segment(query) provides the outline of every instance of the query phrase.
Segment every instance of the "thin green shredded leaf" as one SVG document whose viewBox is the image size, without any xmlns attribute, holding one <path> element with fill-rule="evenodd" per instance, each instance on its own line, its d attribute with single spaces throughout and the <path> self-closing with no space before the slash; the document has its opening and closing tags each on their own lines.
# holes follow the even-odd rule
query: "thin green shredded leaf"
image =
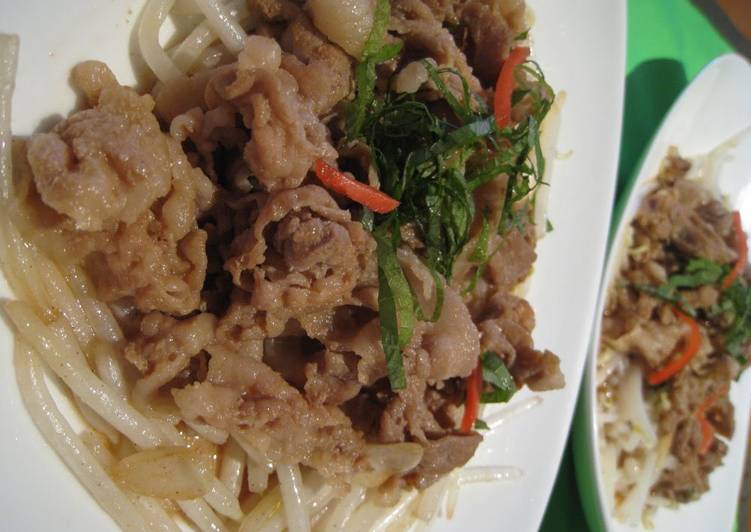
<svg viewBox="0 0 751 532">
<path fill-rule="evenodd" d="M 484 213 L 481 229 L 477 236 L 475 247 L 469 257 L 469 261 L 477 265 L 468 284 L 463 293 L 465 295 L 474 291 L 478 281 L 485 271 L 486 265 L 491 255 L 488 249 L 489 244 L 490 228 L 487 213 Z"/>
<path fill-rule="evenodd" d="M 499 355 L 491 351 L 487 351 L 481 355 L 482 373 L 484 382 L 490 384 L 492 391 L 488 392 L 484 392 L 481 396 L 481 402 L 486 403 L 502 403 L 510 400 L 517 390 L 514 380 Z"/>
<path fill-rule="evenodd" d="M 406 381 L 401 351 L 410 341 L 414 324 L 414 303 L 408 282 L 396 258 L 396 247 L 391 235 L 384 229 L 379 229 L 373 233 L 377 246 L 379 289 L 379 313 L 381 328 L 381 339 L 386 359 L 389 380 L 392 390 L 403 389 L 406 385 Z"/>
<path fill-rule="evenodd" d="M 346 124 L 348 137 L 353 139 L 359 137 L 369 106 L 374 102 L 374 92 L 376 80 L 376 68 L 377 64 L 387 61 L 396 56 L 401 50 L 402 43 L 398 41 L 392 43 L 384 44 L 390 13 L 390 4 L 388 0 L 377 0 L 372 27 L 362 51 L 361 59 L 355 69 L 356 95 L 354 101 L 348 106 Z"/>
<path fill-rule="evenodd" d="M 726 275 L 728 268 L 709 260 L 703 259 L 691 259 L 682 273 L 671 275 L 668 279 L 667 285 L 673 289 L 686 288 L 693 288 L 716 283 Z"/>
<path fill-rule="evenodd" d="M 360 221 L 363 226 L 367 231 L 372 232 L 374 229 L 374 212 L 367 207 L 363 207 L 362 211 L 362 215 Z"/>
<path fill-rule="evenodd" d="M 529 124 L 528 139 L 529 145 L 533 147 L 535 158 L 535 167 L 537 176 L 541 179 L 545 172 L 545 160 L 541 146 L 540 133 L 541 135 L 540 123 L 534 115 L 529 117 Z"/>
<path fill-rule="evenodd" d="M 638 283 L 629 283 L 627 286 L 663 301 L 674 305 L 688 315 L 694 318 L 697 316 L 697 310 L 686 304 L 680 294 L 666 284 L 656 286 Z"/>
<path fill-rule="evenodd" d="M 426 150 L 416 152 L 411 162 L 414 165 L 419 165 L 427 161 L 436 157 L 441 157 L 448 153 L 475 145 L 478 141 L 494 132 L 495 129 L 494 118 L 488 117 L 471 123 L 449 132 L 442 138 Z"/>
<path fill-rule="evenodd" d="M 475 430 L 490 430 L 490 428 L 486 422 L 485 421 L 481 419 L 477 419 L 475 422 L 474 426 Z"/>
<path fill-rule="evenodd" d="M 554 227 L 552 223 L 549 219 L 546 219 L 546 232 L 549 233 L 553 231 L 554 229 Z"/>
<path fill-rule="evenodd" d="M 669 276 L 667 282 L 657 286 L 642 284 L 631 284 L 633 288 L 659 299 L 675 305 L 687 314 L 695 318 L 697 314 L 697 309 L 687 305 L 680 294 L 679 289 L 692 288 L 713 284 L 719 281 L 726 275 L 728 268 L 706 259 L 691 259 L 686 266 L 683 271 Z"/>
<path fill-rule="evenodd" d="M 746 286 L 740 279 L 737 279 L 732 286 L 725 290 L 722 296 L 720 304 L 731 309 L 733 320 L 725 335 L 725 349 L 742 364 L 746 364 L 746 359 L 742 354 L 742 348 L 751 338 L 751 287 Z"/>
<path fill-rule="evenodd" d="M 428 268 L 433 279 L 435 287 L 435 305 L 432 313 L 430 316 L 426 316 L 415 297 L 415 306 L 417 319 L 422 321 L 437 322 L 440 318 L 442 312 L 445 289 L 444 283 L 440 275 L 435 270 Z"/>
<path fill-rule="evenodd" d="M 390 17 L 390 4 L 388 0 L 377 0 L 373 17 L 373 24 L 370 32 L 364 44 L 361 56 L 361 61 L 366 60 L 367 58 L 376 54 L 381 50 L 386 33 Z"/>
<path fill-rule="evenodd" d="M 489 258 L 488 250 L 490 230 L 487 214 L 483 214 L 482 226 L 478 235 L 476 244 L 469 258 L 470 261 L 477 264 L 484 264 Z"/>
<path fill-rule="evenodd" d="M 472 100 L 469 86 L 465 78 L 455 69 L 445 68 L 438 69 L 430 62 L 424 59 L 423 63 L 430 79 L 437 88 L 441 95 L 461 121 L 466 123 L 472 120 L 475 114 L 472 108 Z M 446 73 L 456 76 L 460 81 L 462 85 L 462 101 L 460 102 L 442 79 L 441 75 Z"/>
</svg>

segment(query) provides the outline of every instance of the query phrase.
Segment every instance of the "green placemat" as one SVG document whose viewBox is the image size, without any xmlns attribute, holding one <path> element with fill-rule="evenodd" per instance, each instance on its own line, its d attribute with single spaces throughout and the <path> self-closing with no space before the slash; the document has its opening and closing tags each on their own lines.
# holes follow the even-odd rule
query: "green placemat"
<svg viewBox="0 0 751 532">
<path fill-rule="evenodd" d="M 629 180 L 635 176 L 639 159 L 670 106 L 688 82 L 712 59 L 733 49 L 731 45 L 690 0 L 631 0 L 628 4 L 628 39 L 625 102 L 617 189 L 616 196 L 623 192 Z M 569 441 L 541 527 L 542 532 L 588 531 L 575 476 L 573 455 Z"/>
</svg>

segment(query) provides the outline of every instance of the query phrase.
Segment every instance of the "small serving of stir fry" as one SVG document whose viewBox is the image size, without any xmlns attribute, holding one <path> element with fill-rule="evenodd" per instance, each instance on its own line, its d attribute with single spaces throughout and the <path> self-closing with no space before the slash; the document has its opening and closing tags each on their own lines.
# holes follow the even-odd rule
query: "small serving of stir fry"
<svg viewBox="0 0 751 532">
<path fill-rule="evenodd" d="M 598 371 L 601 446 L 606 482 L 614 503 L 616 517 L 636 524 L 648 517 L 657 505 L 692 501 L 709 489 L 708 476 L 728 451 L 723 440 L 733 435 L 733 406 L 727 397 L 731 384 L 748 365 L 751 352 L 751 271 L 748 267 L 747 241 L 738 212 L 731 212 L 701 184 L 688 178 L 690 163 L 672 150 L 663 164 L 655 189 L 646 196 L 632 224 L 633 238 L 619 276 L 609 294 L 603 321 Z"/>
</svg>

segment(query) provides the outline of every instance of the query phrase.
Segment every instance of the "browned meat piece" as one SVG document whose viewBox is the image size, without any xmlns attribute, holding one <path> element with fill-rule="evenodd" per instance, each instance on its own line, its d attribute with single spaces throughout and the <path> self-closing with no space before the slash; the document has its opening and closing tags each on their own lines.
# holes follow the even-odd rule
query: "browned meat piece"
<svg viewBox="0 0 751 532">
<path fill-rule="evenodd" d="M 260 311 L 250 304 L 251 295 L 239 289 L 232 289 L 230 307 L 220 319 L 217 326 L 217 337 L 219 342 L 232 346 L 238 350 L 246 351 L 250 349 L 260 358 L 263 350 L 263 340 L 267 337 L 273 338 L 282 334 L 287 322 L 287 317 L 281 318 Z"/>
<path fill-rule="evenodd" d="M 721 395 L 727 384 L 733 380 L 738 372 L 738 364 L 729 357 L 720 357 L 714 356 L 709 359 L 705 358 L 690 365 L 697 371 L 683 371 L 673 380 L 670 388 L 669 395 L 672 408 L 666 411 L 661 422 L 669 431 L 683 419 L 694 415 L 697 409 L 710 397 Z M 716 428 L 724 435 L 732 435 L 733 427 L 733 406 L 722 396 L 711 409 L 708 417 L 714 420 Z"/>
<path fill-rule="evenodd" d="M 504 236 L 503 244 L 499 251 L 495 253 L 488 263 L 488 274 L 493 284 L 500 288 L 511 289 L 529 275 L 536 257 L 534 249 L 534 242 L 528 241 L 529 235 L 525 236 L 517 230 L 512 230 Z"/>
<path fill-rule="evenodd" d="M 409 483 L 419 489 L 423 489 L 428 487 L 442 476 L 461 466 L 465 465 L 472 457 L 483 437 L 474 432 L 469 434 L 450 434 L 434 439 L 430 439 L 422 443 L 424 451 L 423 457 L 418 466 L 405 477 Z"/>
<path fill-rule="evenodd" d="M 627 287 L 615 286 L 611 292 L 603 315 L 603 336 L 610 338 L 617 338 L 634 329 L 640 321 L 651 319 L 653 313 L 660 303 L 657 299 L 642 292 Z"/>
<path fill-rule="evenodd" d="M 121 226 L 112 236 L 108 243 L 87 257 L 86 264 L 96 284 L 100 296 L 109 301 L 132 296 L 139 310 L 146 312 L 156 310 L 184 316 L 199 307 L 200 301 L 200 291 L 204 280 L 207 262 L 205 250 L 206 233 L 199 229 L 193 229 L 178 241 L 166 234 L 160 237 L 158 231 L 164 230 L 164 224 L 149 211 L 133 224 Z"/>
<path fill-rule="evenodd" d="M 154 92 L 155 104 L 155 113 L 164 123 L 169 124 L 178 116 L 195 108 L 200 108 L 204 106 L 204 96 L 207 84 L 216 71 L 203 71 L 188 77 L 176 78 L 157 87 Z M 229 67 L 219 67 L 218 71 Z"/>
<path fill-rule="evenodd" d="M 214 331 L 216 319 L 212 314 L 198 314 L 181 322 L 159 312 L 154 312 L 145 316 L 141 322 L 139 336 L 125 347 L 125 356 L 143 375 L 136 383 L 132 395 L 137 404 L 143 408 L 147 408 L 149 401 L 159 389 L 177 377 L 187 368 L 191 358 L 198 354 L 210 343 L 214 341 Z"/>
<path fill-rule="evenodd" d="M 482 334 L 481 347 L 481 352 L 491 351 L 497 353 L 503 360 L 505 365 L 511 369 L 517 362 L 517 355 L 518 351 L 523 350 L 528 351 L 533 349 L 533 342 L 530 331 L 517 322 L 511 319 L 501 317 L 482 321 L 478 326 Z"/>
<path fill-rule="evenodd" d="M 234 109 L 228 105 L 223 105 L 204 112 L 200 107 L 195 107 L 175 117 L 170 126 L 170 135 L 180 142 L 191 141 L 195 147 L 197 153 L 190 154 L 195 158 L 199 156 L 196 161 L 214 182 L 220 182 L 220 176 L 217 170 L 216 152 L 231 152 L 231 155 L 224 155 L 224 167 L 221 178 L 234 190 L 247 193 L 253 188 L 250 182 L 251 173 L 241 154 L 249 139 L 249 133 L 243 128 L 238 126 Z"/>
<path fill-rule="evenodd" d="M 295 77 L 299 86 L 300 94 L 311 103 L 314 112 L 319 116 L 327 113 L 341 100 L 349 94 L 352 80 L 352 66 L 346 53 L 330 42 L 315 29 L 308 18 L 301 14 L 288 25 L 282 36 L 281 46 L 291 54 L 283 54 L 282 67 Z"/>
<path fill-rule="evenodd" d="M 332 313 L 324 312 L 306 314 L 298 318 L 306 333 L 324 344 L 327 348 L 337 352 L 352 353 L 358 357 L 356 368 L 358 382 L 364 385 L 370 386 L 387 375 L 387 370 L 384 353 L 380 343 L 381 335 L 379 320 L 370 313 L 366 313 L 364 318 L 352 317 L 353 309 L 342 306 Z"/>
<path fill-rule="evenodd" d="M 677 427 L 671 450 L 678 460 L 678 464 L 672 468 L 664 470 L 659 479 L 653 488 L 654 492 L 680 502 L 687 502 L 698 499 L 701 494 L 709 490 L 709 473 L 715 468 L 722 463 L 722 458 L 727 454 L 727 445 L 716 437 L 708 453 L 699 456 L 698 450 L 702 437 L 698 422 L 692 417 L 688 417 Z"/>
<path fill-rule="evenodd" d="M 534 391 L 543 391 L 563 388 L 565 384 L 565 378 L 560 369 L 560 359 L 554 354 L 548 350 L 542 351 L 527 348 L 517 349 L 517 356 L 515 362 L 509 369 L 518 387 L 525 385 Z"/>
<path fill-rule="evenodd" d="M 100 62 L 86 62 L 76 67 L 73 79 L 82 84 L 82 88 L 95 107 L 77 112 L 55 126 L 51 132 L 34 135 L 28 143 L 28 159 L 34 174 L 35 185 L 45 204 L 70 218 L 75 229 L 89 231 L 110 228 L 119 222 L 134 223 L 157 199 L 168 194 L 176 165 L 187 164 L 182 153 L 175 159 L 175 150 L 170 150 L 171 139 L 160 130 L 159 125 L 152 113 L 154 102 L 150 95 L 140 96 L 132 89 L 118 85 L 111 72 Z"/>
<path fill-rule="evenodd" d="M 358 360 L 356 356 L 348 353 L 337 353 L 327 350 L 317 356 L 315 361 L 305 366 L 305 373 L 306 381 L 304 386 L 306 398 L 313 403 L 339 405 L 355 397 L 359 392 L 362 386 L 357 379 L 357 366 Z"/>
<path fill-rule="evenodd" d="M 444 380 L 454 377 L 467 377 L 477 364 L 477 360 L 480 353 L 479 333 L 466 306 L 456 290 L 449 286 L 445 286 L 443 304 L 438 322 L 427 324 L 421 342 L 421 347 L 429 353 L 431 366 L 429 378 L 435 380 Z M 397 255 L 414 293 L 425 314 L 432 315 L 436 302 L 436 290 L 435 281 L 429 270 L 415 254 L 405 250 L 400 250 Z"/>
<path fill-rule="evenodd" d="M 206 381 L 193 384 L 180 390 L 173 390 L 173 396 L 184 417 L 189 420 L 202 420 L 220 428 L 241 432 L 258 451 L 273 461 L 299 461 L 328 476 L 353 473 L 357 457 L 361 456 L 364 443 L 361 435 L 352 429 L 350 421 L 338 408 L 312 404 L 267 365 L 251 357 L 236 353 L 217 345 L 207 348 L 212 355 Z"/>
<path fill-rule="evenodd" d="M 643 204 L 635 220 L 636 227 L 657 239 L 666 241 L 675 246 L 682 252 L 693 257 L 701 257 L 724 264 L 734 262 L 736 253 L 726 240 L 727 233 L 720 233 L 716 227 L 711 224 L 716 215 L 714 208 L 697 209 L 714 201 L 706 190 L 697 184 L 680 179 L 672 188 L 661 188 L 649 195 Z M 729 228 L 729 222 L 725 222 L 725 226 Z M 702 215 L 710 217 L 705 219 Z"/>
<path fill-rule="evenodd" d="M 674 147 L 669 147 L 667 155 L 661 164 L 660 172 L 657 177 L 658 182 L 662 185 L 670 186 L 680 179 L 684 177 L 691 168 L 691 162 L 679 156 L 677 149 Z"/>
<path fill-rule="evenodd" d="M 648 321 L 642 322 L 631 330 L 612 342 L 613 348 L 624 353 L 637 355 L 645 361 L 651 369 L 655 369 L 662 366 L 667 359 L 674 353 L 679 343 L 688 331 L 688 327 L 675 319 L 671 324 L 664 324 L 654 321 Z"/>
<path fill-rule="evenodd" d="M 693 290 L 685 290 L 681 291 L 681 295 L 686 304 L 694 308 L 709 308 L 718 303 L 720 294 L 718 288 L 708 285 L 703 286 Z"/>
<path fill-rule="evenodd" d="M 281 51 L 276 41 L 265 37 L 254 36 L 249 38 L 245 47 L 264 46 L 265 54 L 247 53 L 247 60 L 236 66 L 219 70 L 209 83 L 206 93 L 206 103 L 210 110 L 229 104 L 242 116 L 244 125 L 251 131 L 250 139 L 244 147 L 244 157 L 253 174 L 268 191 L 299 187 L 316 158 L 335 159 L 336 153 L 328 141 L 328 131 L 315 115 L 310 106 L 299 94 L 297 81 L 285 70 L 279 68 L 281 63 Z"/>
<path fill-rule="evenodd" d="M 256 10 L 266 19 L 273 22 L 288 21 L 292 19 L 300 13 L 300 7 L 291 0 L 249 0 L 249 5 Z"/>
<path fill-rule="evenodd" d="M 232 273 L 235 284 L 252 292 L 251 304 L 259 310 L 276 311 L 293 310 L 299 314 L 316 307 L 342 304 L 351 293 L 362 273 L 371 271 L 375 243 L 359 222 L 351 222 L 350 212 L 340 209 L 325 189 L 312 185 L 281 192 L 270 197 L 252 228 L 237 236 L 232 244 L 231 255 L 224 267 Z"/>
<path fill-rule="evenodd" d="M 423 3 L 428 6 L 436 19 L 442 22 L 456 23 L 456 15 L 454 12 L 456 6 L 454 0 L 423 0 Z"/>
<path fill-rule="evenodd" d="M 461 298 L 453 289 L 447 286 L 444 290 L 444 300 L 440 318 L 435 324 L 430 324 L 422 339 L 422 348 L 429 353 L 431 366 L 429 378 L 440 381 L 455 377 L 465 377 L 469 375 L 477 364 L 480 352 L 479 331 L 472 321 L 468 311 Z"/>
<path fill-rule="evenodd" d="M 718 400 L 706 413 L 706 417 L 714 427 L 717 433 L 726 438 L 731 438 L 734 432 L 734 407 L 726 395 Z"/>
<path fill-rule="evenodd" d="M 452 35 L 437 18 L 429 6 L 421 0 L 391 0 L 392 12 L 389 28 L 403 38 L 407 48 L 422 57 L 428 56 L 432 58 L 440 65 L 456 68 L 464 77 L 472 90 L 479 93 L 482 88 L 480 83 L 473 74 L 464 54 L 458 47 Z M 451 78 L 456 78 L 452 76 L 446 80 L 452 83 Z"/>
<path fill-rule="evenodd" d="M 112 73 L 102 63 L 86 62 L 75 68 L 74 77 L 95 107 L 75 113 L 55 127 L 52 133 L 34 136 L 28 145 L 28 158 L 37 190 L 45 204 L 66 217 L 63 227 L 73 253 L 85 259 L 100 296 L 109 301 L 130 296 L 138 309 L 145 312 L 155 310 L 182 315 L 198 308 L 206 268 L 205 233 L 197 228 L 196 219 L 213 201 L 214 187 L 200 170 L 191 167 L 179 144 L 161 131 L 152 111 L 154 103 L 150 96 L 140 96 L 131 89 L 118 85 Z"/>
<path fill-rule="evenodd" d="M 535 350 L 531 332 L 534 327 L 534 314 L 528 302 L 501 289 L 497 289 L 494 294 L 485 301 L 478 319 L 478 327 L 481 333 L 481 352 L 492 351 L 499 355 L 514 378 L 518 387 L 526 384 L 530 389 L 538 391 L 564 387 L 565 379 L 560 369 L 560 361 L 556 355 L 549 351 L 542 352 Z"/>
<path fill-rule="evenodd" d="M 420 345 L 425 328 L 425 324 L 421 323 L 416 326 L 411 342 L 403 351 L 404 366 L 407 383 L 405 388 L 396 392 L 388 402 L 381 416 L 378 438 L 382 442 L 387 443 L 403 441 L 408 438 L 422 442 L 427 440 L 427 434 L 433 434 L 443 432 L 441 427 L 428 407 L 425 400 L 425 396 L 427 389 L 427 380 L 430 374 L 430 355 Z"/>
<path fill-rule="evenodd" d="M 524 299 L 500 290 L 489 299 L 486 310 L 487 315 L 506 319 L 515 322 L 531 333 L 535 326 L 535 321 L 534 312 L 530 304 Z"/>
<path fill-rule="evenodd" d="M 497 320 L 490 319 L 482 321 L 478 324 L 478 328 L 481 334 L 481 352 L 491 351 L 499 355 L 507 367 L 513 365 L 516 358 L 516 350 L 504 333 L 504 331 Z"/>
<path fill-rule="evenodd" d="M 115 77 L 111 70 L 103 63 L 96 61 L 87 61 L 74 66 L 71 77 L 73 85 L 79 90 L 83 92 L 86 97 L 88 107 L 96 107 L 98 103 L 103 89 L 107 87 L 114 88 L 119 86 Z"/>
<path fill-rule="evenodd" d="M 413 334 L 412 342 L 405 352 L 405 364 L 408 380 L 407 389 L 383 398 L 384 402 L 378 409 L 380 417 L 378 439 L 384 442 L 401 442 L 407 437 L 424 438 L 424 433 L 441 430 L 425 398 L 428 391 L 426 380 L 450 378 L 436 375 L 440 373 L 450 376 L 466 376 L 475 367 L 479 351 L 476 328 L 468 316 L 462 317 L 462 311 L 452 310 L 457 304 L 466 312 L 460 298 L 448 288 L 441 320 L 435 324 L 419 323 Z M 361 307 L 340 307 L 334 314 L 323 312 L 307 314 L 298 318 L 307 334 L 323 343 L 328 349 L 340 353 L 352 353 L 347 367 L 338 364 L 339 380 L 343 374 L 348 381 L 340 383 L 328 378 L 322 383 L 311 364 L 306 372 L 309 378 L 305 390 L 313 392 L 319 389 L 329 392 L 324 386 L 334 385 L 334 391 L 354 389 L 355 382 L 370 387 L 387 375 L 383 351 L 380 345 L 380 324 L 372 312 Z M 320 374 L 321 361 L 316 364 Z M 435 407 L 443 408 L 443 403 Z M 351 372 L 356 367 L 356 373 Z"/>
<path fill-rule="evenodd" d="M 296 331 L 286 328 L 283 336 L 279 336 L 275 338 L 266 338 L 263 342 L 263 351 L 261 361 L 277 373 L 288 383 L 300 391 L 304 389 L 306 382 L 306 367 L 311 360 L 318 355 L 321 348 L 320 344 L 307 338 L 301 331 Z"/>
<path fill-rule="evenodd" d="M 484 86 L 491 87 L 495 85 L 503 60 L 508 56 L 513 39 L 524 30 L 517 22 L 521 17 L 506 17 L 503 11 L 507 4 L 516 4 L 523 15 L 524 9 L 524 2 L 515 0 L 511 2 L 500 0 L 471 0 L 460 7 L 459 14 L 459 20 L 467 27 L 470 39 L 468 54 L 470 58 L 470 62 L 476 74 Z"/>
</svg>

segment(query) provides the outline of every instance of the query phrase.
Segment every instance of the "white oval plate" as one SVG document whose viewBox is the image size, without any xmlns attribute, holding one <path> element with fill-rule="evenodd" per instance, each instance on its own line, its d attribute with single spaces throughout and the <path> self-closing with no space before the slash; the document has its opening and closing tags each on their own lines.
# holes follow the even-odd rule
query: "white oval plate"
<svg viewBox="0 0 751 532">
<path fill-rule="evenodd" d="M 567 382 L 565 389 L 545 394 L 542 405 L 505 423 L 483 443 L 472 464 L 513 465 L 523 470 L 523 478 L 514 482 L 463 487 L 454 520 L 436 522 L 434 529 L 447 530 L 471 523 L 474 532 L 504 529 L 523 532 L 537 530 L 553 485 L 566 440 L 586 355 L 604 254 L 616 173 L 621 124 L 625 53 L 625 2 L 529 0 L 536 21 L 532 32 L 535 54 L 553 87 L 567 92 L 558 144 L 560 152 L 568 155 L 555 162 L 548 213 L 555 228 L 538 246 L 539 257 L 528 294 L 537 313 L 536 343 L 561 355 L 561 366 Z M 143 1 L 71 0 L 64 2 L 0 0 L 0 31 L 18 33 L 21 37 L 20 65 L 13 107 L 13 125 L 15 134 L 30 134 L 48 117 L 68 114 L 76 100 L 67 82 L 71 65 L 83 59 L 101 59 L 109 64 L 122 83 L 135 81 L 130 48 L 130 33 Z M 20 403 L 12 370 L 10 331 L 0 323 L 0 418 L 6 421 L 0 436 L 0 509 L 6 530 L 111 530 L 113 525 L 40 438 Z M 514 402 L 529 396 L 525 391 Z"/>
<path fill-rule="evenodd" d="M 729 54 L 712 61 L 684 91 L 668 113 L 644 159 L 620 219 L 606 267 L 597 312 L 574 434 L 577 475 L 591 529 L 618 532 L 632 532 L 637 529 L 621 523 L 612 518 L 604 494 L 598 445 L 596 401 L 596 366 L 601 327 L 602 313 L 610 284 L 619 271 L 625 250 L 624 240 L 630 224 L 646 194 L 653 189 L 653 180 L 670 146 L 676 146 L 683 157 L 693 158 L 705 154 L 725 141 L 735 137 L 738 141 L 718 170 L 718 187 L 732 209 L 741 211 L 745 232 L 751 232 L 751 65 L 739 55 Z M 744 454 L 749 422 L 748 413 L 751 408 L 751 371 L 746 371 L 740 381 L 731 385 L 730 398 L 735 407 L 735 431 L 723 464 L 710 475 L 711 489 L 697 501 L 682 505 L 677 510 L 659 509 L 653 521 L 654 530 L 709 531 L 732 530 L 734 522 L 739 489 L 744 465 Z"/>
</svg>

